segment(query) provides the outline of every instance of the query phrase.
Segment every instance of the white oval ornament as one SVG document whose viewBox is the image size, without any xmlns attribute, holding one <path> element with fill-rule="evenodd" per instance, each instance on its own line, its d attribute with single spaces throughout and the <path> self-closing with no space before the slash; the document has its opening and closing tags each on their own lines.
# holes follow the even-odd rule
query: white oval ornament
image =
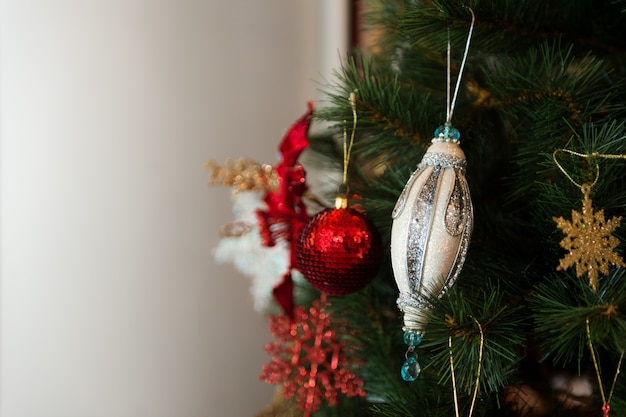
<svg viewBox="0 0 626 417">
<path fill-rule="evenodd" d="M 468 185 L 465 176 L 466 158 L 460 146 L 458 130 L 450 126 L 441 126 L 436 132 L 431 144 L 417 168 L 411 176 L 397 202 L 392 215 L 393 220 L 391 234 L 391 258 L 394 275 L 399 290 L 398 307 L 404 314 L 404 330 L 423 334 L 428 321 L 426 313 L 430 308 L 428 299 L 434 296 L 441 296 L 445 290 L 454 284 L 465 261 L 473 225 L 473 209 Z"/>
</svg>

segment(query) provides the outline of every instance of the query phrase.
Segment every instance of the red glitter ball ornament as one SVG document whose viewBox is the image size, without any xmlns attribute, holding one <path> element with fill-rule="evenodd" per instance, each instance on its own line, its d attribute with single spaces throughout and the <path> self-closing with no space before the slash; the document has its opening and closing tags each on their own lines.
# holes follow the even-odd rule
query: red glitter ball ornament
<svg viewBox="0 0 626 417">
<path fill-rule="evenodd" d="M 306 224 L 301 232 L 296 248 L 297 268 L 314 287 L 331 296 L 344 295 L 354 292 L 366 286 L 375 276 L 379 268 L 383 252 L 382 241 L 377 230 L 364 214 L 354 209 L 345 207 L 345 201 L 343 207 L 323 210 L 316 215 Z"/>
</svg>

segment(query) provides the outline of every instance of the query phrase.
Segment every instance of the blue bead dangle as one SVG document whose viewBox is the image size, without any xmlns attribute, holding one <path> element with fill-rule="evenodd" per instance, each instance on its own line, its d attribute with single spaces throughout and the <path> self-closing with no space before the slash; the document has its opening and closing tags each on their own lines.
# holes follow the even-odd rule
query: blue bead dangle
<svg viewBox="0 0 626 417">
<path fill-rule="evenodd" d="M 416 356 L 408 356 L 410 351 L 410 353 L 416 353 L 412 350 L 407 351 L 407 357 L 401 369 L 401 375 L 404 381 L 411 382 L 416 381 L 421 371 L 421 368 Z"/>
<path fill-rule="evenodd" d="M 454 127 L 448 123 L 440 126 L 435 130 L 434 135 L 433 141 L 453 143 L 459 143 L 461 136 L 459 130 Z"/>
<path fill-rule="evenodd" d="M 403 339 L 405 344 L 410 347 L 414 347 L 418 346 L 421 342 L 423 338 L 423 334 L 420 332 L 412 330 L 407 330 L 404 332 Z"/>
<path fill-rule="evenodd" d="M 405 357 L 406 359 L 401 369 L 401 375 L 403 379 L 408 382 L 412 382 L 417 379 L 421 371 L 421 367 L 417 359 L 417 354 L 414 349 L 422 342 L 423 334 L 419 332 L 410 330 L 406 330 L 404 333 L 403 338 L 408 347 Z"/>
</svg>

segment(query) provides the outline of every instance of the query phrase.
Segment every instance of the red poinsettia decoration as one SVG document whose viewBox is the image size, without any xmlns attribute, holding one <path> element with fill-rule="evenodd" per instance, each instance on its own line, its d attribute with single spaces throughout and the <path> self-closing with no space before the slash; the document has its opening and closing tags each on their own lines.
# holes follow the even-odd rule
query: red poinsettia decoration
<svg viewBox="0 0 626 417">
<path fill-rule="evenodd" d="M 327 304 L 325 295 L 320 299 L 315 301 L 309 309 L 299 306 L 295 308 L 293 320 L 287 316 L 269 316 L 270 329 L 277 341 L 266 346 L 266 350 L 272 357 L 271 362 L 263 367 L 261 379 L 272 384 L 283 384 L 285 397 L 289 398 L 295 396 L 300 408 L 305 412 L 304 416 L 308 417 L 320 408 L 324 401 L 331 405 L 337 405 L 340 393 L 349 397 L 365 395 L 361 378 L 346 368 L 348 361 L 344 353 L 345 348 L 338 339 L 334 330 L 331 326 L 331 316 L 324 310 Z"/>
<path fill-rule="evenodd" d="M 266 209 L 257 211 L 261 237 L 264 245 L 273 246 L 280 237 L 290 244 L 290 267 L 283 277 L 282 282 L 275 287 L 273 291 L 274 297 L 288 316 L 292 317 L 294 308 L 293 293 L 293 283 L 290 272 L 295 264 L 295 247 L 300 231 L 309 218 L 303 199 L 303 195 L 307 189 L 304 168 L 296 162 L 303 150 L 307 148 L 309 144 L 307 137 L 313 111 L 313 103 L 309 102 L 307 112 L 291 126 L 285 135 L 279 148 L 283 160 L 273 167 L 277 174 L 278 188 L 268 191 L 265 197 Z"/>
</svg>

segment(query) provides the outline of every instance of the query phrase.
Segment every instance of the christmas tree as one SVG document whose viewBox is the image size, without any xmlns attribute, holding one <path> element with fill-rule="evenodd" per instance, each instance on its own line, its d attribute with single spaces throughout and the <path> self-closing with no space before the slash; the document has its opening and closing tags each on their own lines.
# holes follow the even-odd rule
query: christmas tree
<svg viewBox="0 0 626 417">
<path fill-rule="evenodd" d="M 229 179 L 214 165 L 214 181 L 257 193 L 258 246 L 280 247 L 289 257 L 278 269 L 287 272 L 270 286 L 283 311 L 271 317 L 276 343 L 267 350 L 274 357 L 262 373 L 267 382 L 282 384 L 280 394 L 292 399 L 300 411 L 268 411 L 268 415 L 361 416 L 614 416 L 626 414 L 626 382 L 620 374 L 626 341 L 626 285 L 624 253 L 626 193 L 623 178 L 626 168 L 626 1 L 556 0 L 449 1 L 380 0 L 369 2 L 361 20 L 376 41 L 352 53 L 324 87 L 328 100 L 319 104 L 289 131 L 300 139 L 282 142 L 283 160 L 275 168 L 231 166 Z M 306 184 L 297 159 L 306 146 L 315 171 L 336 172 L 337 183 L 324 190 Z M 241 186 L 242 178 L 252 178 L 259 187 Z M 313 233 L 307 222 L 315 213 L 326 213 L 316 218 Z M 350 220 L 336 219 L 341 210 L 350 210 Z M 307 134 L 309 122 L 326 126 Z M 366 216 L 365 223 L 354 224 L 356 213 Z M 419 275 L 435 268 L 434 279 Z M 346 242 L 357 234 L 359 247 Z M 326 208 L 339 195 L 337 208 Z M 380 237 L 380 254 L 373 246 Z"/>
</svg>

